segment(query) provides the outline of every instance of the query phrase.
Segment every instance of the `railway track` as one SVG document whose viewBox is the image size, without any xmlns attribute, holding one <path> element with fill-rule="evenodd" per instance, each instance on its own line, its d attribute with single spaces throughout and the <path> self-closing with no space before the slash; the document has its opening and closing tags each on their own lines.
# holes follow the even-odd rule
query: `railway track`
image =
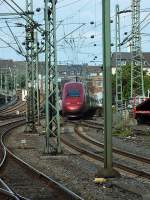
<svg viewBox="0 0 150 200">
<path fill-rule="evenodd" d="M 20 101 L 18 102 L 12 106 L 7 107 L 2 111 L 0 111 L 0 120 L 5 120 L 13 118 L 18 118 L 19 116 L 23 116 L 23 112 L 25 109 L 25 103 Z M 20 114 L 16 114 L 16 110 L 23 111 L 18 113 Z"/>
<path fill-rule="evenodd" d="M 20 110 L 25 109 L 26 105 L 26 102 L 18 102 L 20 103 L 15 105 L 11 108 L 8 108 L 2 112 L 0 113 L 2 114 L 6 114 L 4 115 L 11 113 L 16 113 L 17 110 Z"/>
<path fill-rule="evenodd" d="M 20 116 L 24 116 L 26 113 L 26 102 L 18 101 L 20 102 L 18 102 L 12 106 L 8 107 L 7 107 L 2 111 L 0 111 L 0 120 L 10 119 L 13 118 L 17 117 L 18 118 Z M 45 98 L 41 97 L 41 103 L 40 101 L 41 107 L 44 103 L 44 99 Z M 17 114 L 16 111 L 19 111 Z"/>
<path fill-rule="evenodd" d="M 150 159 L 136 155 L 135 154 L 120 150 L 121 149 L 116 148 L 112 148 L 113 152 L 120 155 L 124 156 L 128 158 L 134 159 L 134 160 L 149 164 L 150 164 Z M 79 136 L 83 139 L 87 141 L 92 144 L 96 145 L 97 147 L 104 148 L 104 144 L 99 142 L 98 142 L 90 137 L 84 134 L 80 131 L 79 132 L 78 128 L 75 128 L 75 131 L 78 135 Z"/>
<path fill-rule="evenodd" d="M 86 121 L 80 121 L 80 124 L 87 127 L 92 128 L 99 130 L 104 130 L 104 124 L 103 123 L 99 123 L 94 121 L 88 120 L 84 120 Z M 142 129 L 141 127 L 143 126 L 145 130 L 147 128 L 149 132 L 149 126 L 150 128 L 149 124 L 150 125 L 148 122 L 147 124 L 145 124 L 132 128 L 133 133 L 136 134 L 142 134 L 142 133 L 147 131 L 143 130 Z M 76 123 L 74 122 L 72 121 L 72 123 Z"/>
<path fill-rule="evenodd" d="M 104 130 L 104 124 L 103 123 L 99 123 L 94 121 L 88 120 L 84 120 L 86 121 L 80 121 L 80 126 L 81 125 L 91 128 L 97 129 L 100 130 Z M 79 124 L 79 123 L 78 123 L 71 121 L 72 123 Z"/>
<path fill-rule="evenodd" d="M 94 160 L 104 162 L 104 158 L 105 157 L 101 156 L 93 151 L 86 149 L 83 147 L 82 149 L 78 143 L 79 142 L 74 140 L 76 139 L 70 138 L 69 140 L 65 138 L 64 134 L 63 137 L 61 139 L 62 142 L 66 145 L 80 153 L 94 159 Z M 132 174 L 138 176 L 148 179 L 150 179 L 150 173 L 140 170 L 134 168 L 123 164 L 119 164 L 121 163 L 117 161 L 116 163 L 116 161 L 112 163 L 114 167 L 124 171 Z M 134 159 L 135 161 L 139 161 L 145 163 L 150 164 L 150 160 L 146 158 L 140 157 L 130 153 L 121 151 L 121 150 L 114 148 L 115 153 L 119 154 L 119 155 Z M 104 147 L 104 145 L 93 140 L 90 139 L 92 138 L 88 138 L 82 134 L 78 131 L 78 135 L 82 136 L 83 139 L 86 139 L 86 141 L 95 145 L 102 148 Z M 69 141 L 73 141 L 72 143 Z M 76 130 L 77 132 L 77 127 Z M 67 135 L 68 137 L 68 134 Z"/>
<path fill-rule="evenodd" d="M 2 196 L 6 196 L 6 199 L 29 199 L 40 200 L 59 199 L 57 200 L 83 199 L 62 185 L 52 179 L 41 172 L 37 170 L 19 158 L 15 155 L 8 149 L 6 148 L 4 143 L 4 139 L 10 130 L 21 125 L 25 123 L 25 121 L 22 117 L 22 119 L 17 119 L 16 122 L 11 122 L 7 122 L 8 124 L 7 126 L 3 124 L 4 125 L 0 127 L 1 135 L 1 148 L 0 146 L 1 152 L 0 156 L 1 164 L 0 162 L 1 172 L 1 183 L 3 186 L 5 188 L 0 190 L 0 197 Z"/>
<path fill-rule="evenodd" d="M 18 103 L 18 99 L 16 97 L 15 99 L 8 103 L 3 105 L 3 106 L 0 107 L 0 112 L 4 112 L 2 111 L 8 108 L 8 107 L 12 107 L 16 104 Z"/>
<path fill-rule="evenodd" d="M 21 101 L 21 96 L 17 96 L 16 99 L 6 104 L 0 108 L 0 112 L 5 112 L 5 111 L 13 108 L 21 104 L 22 100 Z"/>
</svg>

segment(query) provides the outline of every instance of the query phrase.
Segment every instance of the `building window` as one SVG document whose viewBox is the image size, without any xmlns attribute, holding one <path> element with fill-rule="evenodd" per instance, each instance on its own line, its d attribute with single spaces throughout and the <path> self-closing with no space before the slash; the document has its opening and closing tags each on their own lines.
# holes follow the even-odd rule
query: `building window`
<svg viewBox="0 0 150 200">
<path fill-rule="evenodd" d="M 126 63 L 127 65 L 126 60 L 117 60 L 117 64 L 120 65 L 126 65 Z"/>
<path fill-rule="evenodd" d="M 147 61 L 144 60 L 143 62 L 144 66 L 147 66 Z"/>
</svg>

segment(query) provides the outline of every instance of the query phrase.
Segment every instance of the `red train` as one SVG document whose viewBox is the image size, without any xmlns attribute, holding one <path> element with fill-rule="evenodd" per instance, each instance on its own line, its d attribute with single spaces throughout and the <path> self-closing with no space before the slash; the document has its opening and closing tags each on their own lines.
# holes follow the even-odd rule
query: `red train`
<svg viewBox="0 0 150 200">
<path fill-rule="evenodd" d="M 141 103 L 134 107 L 134 113 L 135 119 L 137 119 L 138 124 L 150 123 L 150 98 L 145 99 L 142 103 Z"/>
<path fill-rule="evenodd" d="M 77 117 L 84 116 L 84 115 L 87 111 L 91 109 L 95 109 L 96 108 L 96 104 L 97 102 L 94 98 L 89 96 L 86 89 L 83 84 L 84 83 L 78 82 L 69 82 L 64 84 L 62 98 L 62 112 L 63 116 L 73 117 Z"/>
</svg>

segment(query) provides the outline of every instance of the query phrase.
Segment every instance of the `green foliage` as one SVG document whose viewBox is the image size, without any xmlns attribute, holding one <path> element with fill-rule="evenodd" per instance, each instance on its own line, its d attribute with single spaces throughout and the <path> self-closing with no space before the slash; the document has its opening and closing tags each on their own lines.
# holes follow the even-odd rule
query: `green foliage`
<svg viewBox="0 0 150 200">
<path fill-rule="evenodd" d="M 22 75 L 18 75 L 17 78 L 17 84 L 19 84 L 19 88 L 20 88 L 24 89 L 25 87 L 26 82 L 26 78 L 24 74 L 20 74 Z"/>
<path fill-rule="evenodd" d="M 150 91 L 150 76 L 145 74 L 144 77 L 144 84 L 145 94 L 147 97 L 148 93 L 147 95 L 148 91 L 149 89 Z"/>
<path fill-rule="evenodd" d="M 114 135 L 112 136 L 117 136 L 126 137 L 134 135 L 133 134 L 132 130 L 129 128 L 125 128 L 127 129 L 120 129 L 114 130 L 112 134 Z"/>
<path fill-rule="evenodd" d="M 131 79 L 131 66 L 129 65 L 125 65 L 127 66 L 123 66 L 122 71 L 123 77 L 122 77 L 123 93 L 123 99 L 129 99 L 130 95 Z M 150 89 L 150 77 L 148 74 L 147 76 L 147 71 L 145 71 L 143 72 L 144 80 L 144 86 L 146 96 L 147 94 L 148 89 Z M 113 96 L 115 99 L 116 89 L 116 74 L 115 74 L 113 75 L 112 76 L 112 88 Z"/>
</svg>

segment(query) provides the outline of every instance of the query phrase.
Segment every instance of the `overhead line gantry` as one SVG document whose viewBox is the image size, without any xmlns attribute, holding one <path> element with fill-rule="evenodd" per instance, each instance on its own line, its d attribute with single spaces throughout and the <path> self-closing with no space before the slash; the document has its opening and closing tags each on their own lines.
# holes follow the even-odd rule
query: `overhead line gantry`
<svg viewBox="0 0 150 200">
<path fill-rule="evenodd" d="M 144 97 L 145 96 L 144 89 L 143 70 L 143 58 L 141 48 L 141 42 L 140 23 L 140 6 L 141 0 L 132 0 L 132 31 L 131 50 L 132 57 L 131 68 L 131 97 L 142 96 Z"/>
<path fill-rule="evenodd" d="M 45 0 L 45 67 L 46 71 L 45 76 L 45 80 L 46 110 L 46 140 L 45 153 L 60 153 L 61 151 L 60 136 L 60 124 L 59 107 L 58 86 L 57 64 L 57 60 L 56 41 L 56 0 Z M 57 138 L 56 145 L 52 144 L 51 137 L 54 136 Z"/>
<path fill-rule="evenodd" d="M 121 13 L 119 9 L 119 5 L 117 3 L 116 8 L 116 109 L 117 111 L 121 111 L 122 109 L 122 102 L 123 104 L 122 99 L 123 101 L 122 96 L 122 68 L 121 57 L 121 53 L 120 36 L 120 15 Z"/>
<path fill-rule="evenodd" d="M 36 105 L 35 85 L 36 75 L 36 56 L 34 46 L 35 41 L 35 37 L 34 33 L 35 29 L 33 22 L 32 24 L 33 18 L 33 0 L 26 0 L 26 13 L 29 13 L 26 20 L 26 24 L 25 29 L 26 27 L 26 43 L 25 41 L 26 47 L 26 57 L 27 67 L 26 76 L 27 82 L 26 80 L 27 98 L 27 117 L 26 132 L 35 132 L 36 130 L 35 125 L 36 109 L 35 105 Z"/>
</svg>

